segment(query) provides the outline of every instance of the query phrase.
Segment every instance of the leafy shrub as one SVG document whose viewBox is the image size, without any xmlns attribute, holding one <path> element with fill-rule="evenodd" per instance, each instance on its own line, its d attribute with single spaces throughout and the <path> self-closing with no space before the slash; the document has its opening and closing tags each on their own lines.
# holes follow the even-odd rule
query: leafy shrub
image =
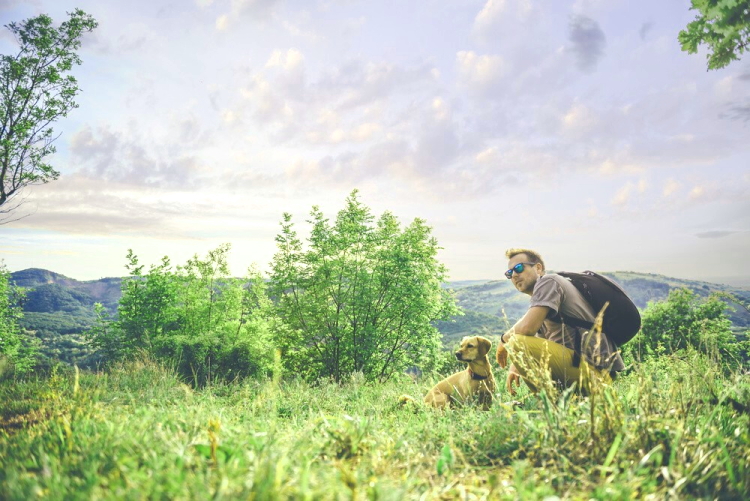
<svg viewBox="0 0 750 501">
<path fill-rule="evenodd" d="M 726 314 L 727 306 L 719 295 L 713 294 L 703 299 L 687 288 L 673 289 L 665 301 L 649 303 L 642 315 L 642 327 L 638 335 L 622 348 L 628 358 L 638 360 L 674 352 L 690 347 L 709 354 L 716 360 L 721 360 L 730 365 L 738 366 L 747 355 L 748 343 L 738 341 L 731 329 L 731 323 Z"/>
<path fill-rule="evenodd" d="M 195 256 L 174 271 L 167 256 L 146 274 L 131 250 L 128 254 L 130 277 L 122 281 L 123 293 L 116 320 L 111 320 L 102 305 L 96 306 L 97 321 L 88 333 L 104 364 L 134 358 L 144 353 L 175 366 L 178 374 L 186 380 L 201 385 L 220 379 L 235 379 L 267 373 L 273 356 L 269 337 L 279 323 L 273 313 L 273 306 L 266 294 L 266 287 L 258 272 L 252 269 L 247 280 L 231 278 L 227 262 L 228 244 L 209 252 L 205 260 Z"/>
</svg>

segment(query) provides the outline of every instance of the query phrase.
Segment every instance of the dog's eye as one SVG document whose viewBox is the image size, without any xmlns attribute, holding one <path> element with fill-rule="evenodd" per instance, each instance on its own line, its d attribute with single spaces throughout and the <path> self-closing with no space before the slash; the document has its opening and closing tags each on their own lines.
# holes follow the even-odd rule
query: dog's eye
<svg viewBox="0 0 750 501">
<path fill-rule="evenodd" d="M 470 344 L 466 346 L 469 348 L 473 348 L 475 346 L 471 344 Z"/>
</svg>

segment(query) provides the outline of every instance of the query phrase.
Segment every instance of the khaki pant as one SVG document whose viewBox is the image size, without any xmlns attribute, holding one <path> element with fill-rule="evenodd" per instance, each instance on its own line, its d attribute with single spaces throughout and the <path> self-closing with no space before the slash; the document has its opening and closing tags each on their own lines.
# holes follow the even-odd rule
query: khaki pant
<svg viewBox="0 0 750 501">
<path fill-rule="evenodd" d="M 534 336 L 515 335 L 506 345 L 510 359 L 518 372 L 532 391 L 536 392 L 546 384 L 550 384 L 550 378 L 568 388 L 576 382 L 585 394 L 590 393 L 593 381 L 609 385 L 612 381 L 610 374 L 605 370 L 598 369 L 588 363 L 581 357 L 579 367 L 573 367 L 573 361 L 574 351 L 559 344 Z"/>
</svg>

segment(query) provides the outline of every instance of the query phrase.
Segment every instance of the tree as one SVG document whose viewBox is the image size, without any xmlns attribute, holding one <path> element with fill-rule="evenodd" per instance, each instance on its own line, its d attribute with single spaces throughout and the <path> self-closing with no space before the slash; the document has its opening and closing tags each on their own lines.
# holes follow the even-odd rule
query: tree
<svg viewBox="0 0 750 501">
<path fill-rule="evenodd" d="M 623 347 L 625 352 L 636 358 L 645 358 L 665 353 L 672 353 L 685 348 L 691 347 L 720 359 L 730 365 L 735 365 L 741 362 L 748 348 L 747 343 L 738 341 L 731 329 L 731 323 L 726 314 L 727 305 L 722 300 L 720 295 L 714 294 L 702 299 L 688 288 L 670 290 L 668 298 L 663 301 L 649 303 L 642 315 L 642 327 L 638 335 Z"/>
<path fill-rule="evenodd" d="M 356 190 L 346 199 L 346 205 L 332 225 L 317 206 L 312 208 L 310 223 L 312 227 L 306 251 L 298 238 L 289 214 L 284 214 L 280 233 L 276 238 L 278 250 L 272 262 L 271 291 L 276 300 L 280 316 L 289 328 L 283 340 L 284 361 L 293 372 L 307 378 L 330 377 L 338 381 L 355 372 L 360 372 L 369 380 L 387 381 L 393 374 L 435 356 L 442 338 L 433 323 L 437 320 L 446 320 L 458 312 L 451 294 L 441 286 L 446 277 L 446 269 L 436 258 L 438 244 L 424 220 L 416 219 L 402 230 L 395 216 L 386 211 L 376 222 L 369 209 L 359 201 Z"/>
<path fill-rule="evenodd" d="M 13 372 L 22 375 L 32 370 L 38 350 L 38 344 L 34 338 L 28 337 L 20 326 L 19 322 L 23 315 L 20 303 L 24 296 L 24 291 L 13 284 L 10 279 L 10 275 L 4 263 L 0 261 L 0 377 L 6 372 L 6 364 L 10 364 Z"/>
<path fill-rule="evenodd" d="M 42 15 L 16 23 L 6 25 L 15 38 L 19 46 L 18 54 L 0 56 L 0 151 L 0 214 L 7 214 L 18 207 L 21 203 L 9 204 L 24 187 L 56 180 L 60 174 L 44 159 L 56 151 L 52 143 L 56 140 L 51 124 L 78 106 L 74 100 L 79 91 L 77 80 L 69 73 L 74 65 L 81 65 L 81 60 L 76 51 L 80 48 L 82 35 L 96 28 L 97 22 L 82 10 L 77 9 L 56 29 L 48 15 Z"/>
<path fill-rule="evenodd" d="M 747 50 L 750 43 L 750 0 L 692 0 L 691 10 L 697 10 L 699 14 L 696 19 L 688 24 L 685 30 L 680 31 L 678 38 L 683 50 L 691 54 L 696 53 L 700 44 L 708 45 L 707 64 L 708 70 L 724 68 Z"/>
<path fill-rule="evenodd" d="M 177 300 L 177 282 L 169 258 L 164 256 L 159 265 L 152 265 L 146 275 L 143 271 L 144 266 L 139 264 L 138 258 L 130 248 L 127 255 L 128 263 L 126 267 L 129 275 L 122 280 L 122 294 L 118 307 L 118 313 L 116 321 L 110 321 L 102 305 L 97 305 L 96 310 L 97 321 L 88 333 L 93 346 L 97 348 L 105 362 L 131 357 L 141 351 L 152 352 L 154 341 L 170 330 L 174 330 L 177 317 L 175 309 Z"/>
</svg>

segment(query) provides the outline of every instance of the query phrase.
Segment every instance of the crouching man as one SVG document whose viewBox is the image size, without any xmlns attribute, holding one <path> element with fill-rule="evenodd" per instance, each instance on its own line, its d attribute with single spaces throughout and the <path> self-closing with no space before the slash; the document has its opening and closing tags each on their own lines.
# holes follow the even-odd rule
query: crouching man
<svg viewBox="0 0 750 501">
<path fill-rule="evenodd" d="M 576 383 L 583 393 L 588 393 L 594 380 L 609 383 L 613 374 L 625 368 L 622 359 L 614 344 L 602 333 L 590 333 L 584 329 L 564 324 L 562 318 L 569 317 L 594 322 L 597 313 L 568 279 L 556 274 L 546 274 L 544 262 L 539 254 L 529 249 L 510 249 L 505 253 L 509 261 L 505 276 L 512 281 L 518 291 L 531 296 L 530 307 L 526 313 L 513 327 L 502 336 L 496 352 L 496 360 L 504 369 L 510 359 L 511 364 L 505 387 L 513 396 L 521 377 L 534 393 L 549 379 L 546 375 L 550 375 L 552 381 L 567 387 Z M 575 352 L 578 344 L 580 353 Z"/>
</svg>

